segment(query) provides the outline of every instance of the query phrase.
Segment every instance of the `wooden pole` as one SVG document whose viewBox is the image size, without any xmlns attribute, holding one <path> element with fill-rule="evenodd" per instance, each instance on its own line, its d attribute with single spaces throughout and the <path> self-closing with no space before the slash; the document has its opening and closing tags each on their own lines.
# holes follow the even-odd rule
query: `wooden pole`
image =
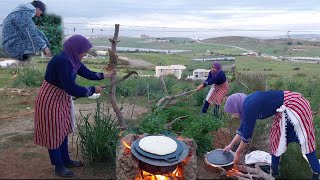
<svg viewBox="0 0 320 180">
<path fill-rule="evenodd" d="M 110 94 L 109 92 L 111 104 L 115 113 L 118 119 L 118 124 L 121 131 L 125 130 L 127 127 L 121 111 L 117 104 L 116 95 L 116 73 L 115 76 L 111 78 L 111 83 Z M 110 70 L 115 70 L 118 62 L 118 57 L 116 54 L 116 47 L 118 42 L 119 29 L 120 25 L 119 24 L 115 24 L 115 30 L 113 38 L 108 40 L 111 42 L 111 49 L 112 50 L 108 49 L 109 57 L 109 63 L 107 68 L 105 69 Z"/>
</svg>

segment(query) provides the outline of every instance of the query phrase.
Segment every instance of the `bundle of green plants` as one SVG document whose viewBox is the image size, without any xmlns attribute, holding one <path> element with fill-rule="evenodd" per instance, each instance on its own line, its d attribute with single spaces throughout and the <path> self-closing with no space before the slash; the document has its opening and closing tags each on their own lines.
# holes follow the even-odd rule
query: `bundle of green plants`
<svg viewBox="0 0 320 180">
<path fill-rule="evenodd" d="M 117 141 L 118 139 L 119 131 L 116 126 L 115 119 L 109 111 L 105 111 L 101 106 L 99 101 L 97 101 L 97 108 L 93 117 L 93 122 L 90 122 L 91 113 L 85 116 L 82 115 L 81 110 L 80 112 L 81 116 L 77 124 L 79 135 L 77 141 L 81 151 L 84 160 L 90 162 L 102 162 L 108 159 L 115 159 Z"/>
</svg>

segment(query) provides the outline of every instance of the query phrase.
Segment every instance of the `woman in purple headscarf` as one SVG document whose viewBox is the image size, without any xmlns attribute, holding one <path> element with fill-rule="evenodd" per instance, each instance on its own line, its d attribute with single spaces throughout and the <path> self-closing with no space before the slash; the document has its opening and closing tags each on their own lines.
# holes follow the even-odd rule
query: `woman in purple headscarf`
<svg viewBox="0 0 320 180">
<path fill-rule="evenodd" d="M 312 169 L 313 173 L 313 179 L 319 179 L 320 165 L 316 153 L 316 148 L 315 131 L 313 123 L 313 114 L 309 102 L 300 93 L 280 90 L 270 90 L 265 92 L 257 91 L 247 96 L 245 94 L 239 93 L 233 94 L 227 98 L 224 110 L 233 116 L 241 119 L 241 124 L 237 131 L 235 136 L 228 146 L 223 149 L 228 152 L 236 144 L 240 142 L 235 154 L 234 160 L 235 164 L 239 163 L 240 158 L 245 148 L 246 148 L 252 137 L 255 125 L 257 119 L 263 119 L 274 116 L 274 119 L 272 123 L 270 135 L 270 150 L 272 155 L 271 164 L 272 174 L 275 178 L 280 176 L 279 165 L 280 157 L 286 150 L 288 144 L 292 142 L 296 142 L 300 144 L 302 153 L 305 154 Z"/>
<path fill-rule="evenodd" d="M 212 85 L 211 89 L 209 91 L 202 109 L 202 113 L 206 113 L 208 108 L 211 104 L 215 104 L 213 111 L 214 116 L 218 117 L 218 112 L 221 104 L 223 100 L 226 96 L 228 94 L 229 86 L 225 73 L 222 71 L 222 67 L 220 63 L 216 62 L 212 64 L 211 70 L 208 75 L 208 78 L 202 84 L 198 86 L 196 90 L 198 91 L 203 89 L 207 86 Z"/>
<path fill-rule="evenodd" d="M 59 54 L 53 57 L 49 62 L 47 67 L 44 81 L 38 92 L 35 100 L 34 135 L 34 143 L 37 145 L 46 147 L 48 149 L 52 165 L 55 165 L 55 173 L 60 176 L 67 177 L 71 177 L 75 175 L 68 168 L 83 166 L 81 162 L 71 160 L 68 151 L 68 135 L 74 131 L 74 116 L 72 108 L 73 104 L 72 100 L 72 96 L 77 97 L 87 97 L 93 95 L 93 93 L 99 93 L 104 89 L 100 86 L 90 86 L 86 87 L 80 86 L 75 83 L 76 77 L 78 75 L 90 80 L 101 80 L 105 78 L 109 78 L 114 75 L 114 71 L 103 73 L 93 72 L 86 68 L 84 64 L 80 62 L 92 46 L 90 42 L 84 37 L 80 35 L 74 35 L 64 42 L 63 47 L 63 51 Z"/>
</svg>

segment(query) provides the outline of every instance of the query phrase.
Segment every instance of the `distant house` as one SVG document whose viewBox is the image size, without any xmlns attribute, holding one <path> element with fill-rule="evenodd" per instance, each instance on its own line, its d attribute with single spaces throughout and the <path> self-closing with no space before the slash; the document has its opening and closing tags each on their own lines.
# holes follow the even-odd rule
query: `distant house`
<svg viewBox="0 0 320 180">
<path fill-rule="evenodd" d="M 198 80 L 203 80 L 207 79 L 208 75 L 211 70 L 201 69 L 195 69 L 197 70 L 193 70 L 193 74 L 192 76 L 188 76 L 187 79 Z"/>
<path fill-rule="evenodd" d="M 157 66 L 155 67 L 156 73 L 156 77 L 158 77 L 167 75 L 171 74 L 175 75 L 178 79 L 181 79 L 182 73 L 184 69 L 185 71 L 186 67 L 187 66 L 179 65 L 171 65 L 169 66 Z"/>
</svg>

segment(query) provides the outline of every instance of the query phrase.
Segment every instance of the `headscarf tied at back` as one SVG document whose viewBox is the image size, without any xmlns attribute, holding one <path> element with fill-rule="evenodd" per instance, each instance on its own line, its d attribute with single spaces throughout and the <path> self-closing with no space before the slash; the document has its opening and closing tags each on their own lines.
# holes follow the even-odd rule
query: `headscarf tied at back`
<svg viewBox="0 0 320 180">
<path fill-rule="evenodd" d="M 237 113 L 241 115 L 242 115 L 243 109 L 243 103 L 246 96 L 246 94 L 240 93 L 236 93 L 231 95 L 227 98 L 224 109 L 224 111 L 228 113 Z"/>
<path fill-rule="evenodd" d="M 80 67 L 81 65 L 81 60 L 79 56 L 79 55 L 88 51 L 92 46 L 88 39 L 87 39 L 81 35 L 74 35 L 64 42 L 63 46 L 63 50 L 73 67 L 73 73 L 76 73 Z"/>
<path fill-rule="evenodd" d="M 211 72 L 213 76 L 216 76 L 222 69 L 222 67 L 220 63 L 219 62 L 215 62 L 211 65 L 213 65 L 217 71 L 215 72 L 217 73 L 213 73 Z"/>
</svg>

